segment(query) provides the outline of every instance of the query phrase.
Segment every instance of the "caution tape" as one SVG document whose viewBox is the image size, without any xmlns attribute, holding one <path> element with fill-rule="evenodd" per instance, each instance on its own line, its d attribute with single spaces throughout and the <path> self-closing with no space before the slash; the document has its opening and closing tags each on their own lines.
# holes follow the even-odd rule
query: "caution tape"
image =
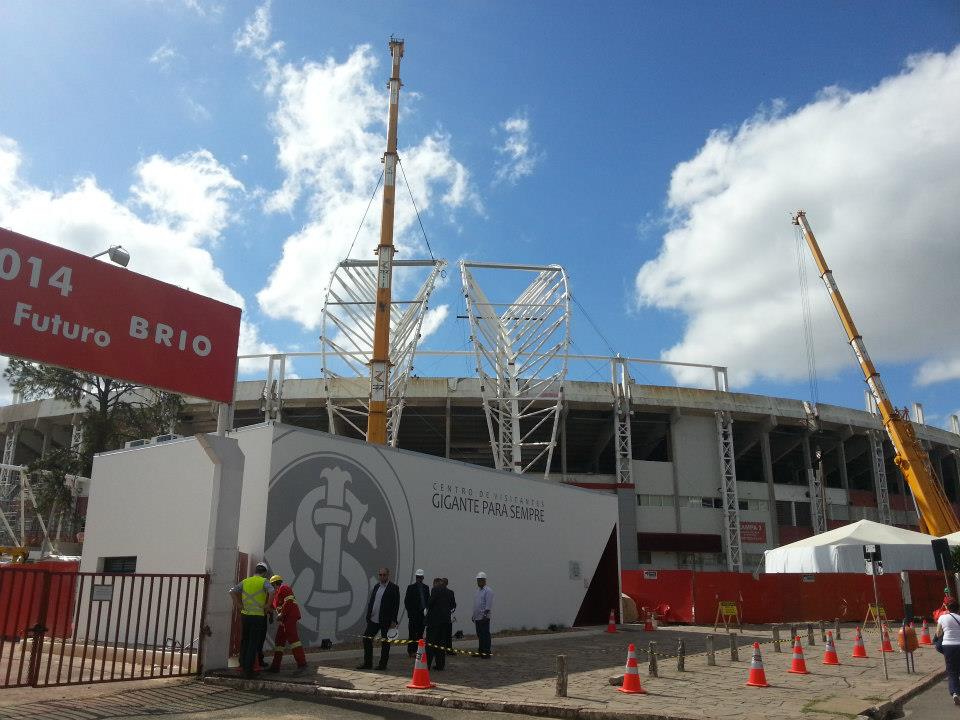
<svg viewBox="0 0 960 720">
<path fill-rule="evenodd" d="M 464 650 L 460 650 L 445 646 L 428 643 L 424 641 L 425 646 L 450 654 L 471 656 L 476 657 L 492 657 L 492 653 L 485 654 L 477 652 Z M 411 643 L 417 644 L 420 640 L 404 639 L 396 639 L 392 640 L 378 636 L 373 636 L 358 635 L 354 636 L 364 640 L 368 639 L 382 643 L 398 645 L 408 645 Z"/>
</svg>

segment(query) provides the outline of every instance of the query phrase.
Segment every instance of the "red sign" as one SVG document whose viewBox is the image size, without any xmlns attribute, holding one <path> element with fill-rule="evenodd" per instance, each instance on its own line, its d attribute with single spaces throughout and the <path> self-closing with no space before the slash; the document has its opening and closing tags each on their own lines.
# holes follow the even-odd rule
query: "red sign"
<svg viewBox="0 0 960 720">
<path fill-rule="evenodd" d="M 764 522 L 754 521 L 740 521 L 740 528 L 741 542 L 746 543 L 754 543 L 765 544 L 767 541 L 766 527 Z"/>
<path fill-rule="evenodd" d="M 232 403 L 235 378 L 241 309 L 89 257 L 0 228 L 0 353 L 221 402 Z"/>
</svg>

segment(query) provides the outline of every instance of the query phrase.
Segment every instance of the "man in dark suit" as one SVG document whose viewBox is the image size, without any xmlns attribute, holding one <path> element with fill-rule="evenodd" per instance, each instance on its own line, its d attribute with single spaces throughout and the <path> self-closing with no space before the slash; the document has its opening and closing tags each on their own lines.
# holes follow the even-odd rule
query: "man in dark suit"
<svg viewBox="0 0 960 720">
<path fill-rule="evenodd" d="M 396 584 L 389 581 L 389 568 L 380 568 L 378 572 L 379 583 L 374 587 L 368 602 L 365 617 L 367 624 L 363 639 L 364 657 L 363 663 L 357 669 L 372 669 L 373 638 L 379 633 L 383 639 L 378 670 L 386 670 L 388 661 L 390 645 L 385 641 L 389 630 L 397 627 L 400 602 L 399 588 Z"/>
<path fill-rule="evenodd" d="M 429 589 L 423 581 L 425 572 L 421 569 L 417 569 L 415 577 L 415 582 L 407 587 L 404 600 L 404 605 L 408 618 L 408 637 L 409 641 L 407 646 L 408 654 L 411 658 L 415 656 L 417 648 L 417 641 L 423 637 L 424 627 L 424 615 L 429 597 Z"/>
<path fill-rule="evenodd" d="M 453 631 L 452 616 L 457 607 L 454 591 L 449 588 L 449 579 L 444 577 L 445 578 L 441 578 L 441 584 L 448 594 L 451 612 L 451 616 L 446 625 L 443 645 L 447 648 L 452 648 Z"/>
<path fill-rule="evenodd" d="M 445 667 L 447 640 L 447 628 L 450 622 L 451 614 L 455 606 L 451 591 L 445 586 L 440 578 L 435 578 L 427 606 L 426 623 L 427 643 L 427 666 L 433 665 L 436 670 L 442 671 Z"/>
</svg>

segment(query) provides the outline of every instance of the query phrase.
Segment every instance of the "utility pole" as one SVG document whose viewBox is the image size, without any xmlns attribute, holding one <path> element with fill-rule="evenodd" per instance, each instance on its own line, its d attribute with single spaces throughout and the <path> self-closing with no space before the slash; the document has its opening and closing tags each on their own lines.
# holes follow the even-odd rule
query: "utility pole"
<svg viewBox="0 0 960 720">
<path fill-rule="evenodd" d="M 392 301 L 393 235 L 396 187 L 397 153 L 397 133 L 399 98 L 401 84 L 399 71 L 404 49 L 404 40 L 391 37 L 389 44 L 392 60 L 392 71 L 389 83 L 389 102 L 387 148 L 383 157 L 384 177 L 380 243 L 377 249 L 377 290 L 374 320 L 374 336 L 372 356 L 370 362 L 370 385 L 367 442 L 386 445 L 386 433 L 390 371 L 390 325 Z"/>
</svg>

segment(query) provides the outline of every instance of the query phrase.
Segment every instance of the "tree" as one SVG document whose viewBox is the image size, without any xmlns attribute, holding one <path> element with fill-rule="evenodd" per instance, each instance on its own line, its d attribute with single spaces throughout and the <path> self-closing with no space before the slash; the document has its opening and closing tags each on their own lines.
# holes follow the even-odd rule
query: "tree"
<svg viewBox="0 0 960 720">
<path fill-rule="evenodd" d="M 78 447 L 56 448 L 29 465 L 31 484 L 41 514 L 47 517 L 58 503 L 61 508 L 69 506 L 70 491 L 65 482 L 68 475 L 90 476 L 93 457 L 96 453 L 120 448 L 130 440 L 172 431 L 183 406 L 182 396 L 113 379 L 12 358 L 3 375 L 13 390 L 26 400 L 51 398 L 67 402 L 81 411 L 82 441 Z"/>
</svg>

